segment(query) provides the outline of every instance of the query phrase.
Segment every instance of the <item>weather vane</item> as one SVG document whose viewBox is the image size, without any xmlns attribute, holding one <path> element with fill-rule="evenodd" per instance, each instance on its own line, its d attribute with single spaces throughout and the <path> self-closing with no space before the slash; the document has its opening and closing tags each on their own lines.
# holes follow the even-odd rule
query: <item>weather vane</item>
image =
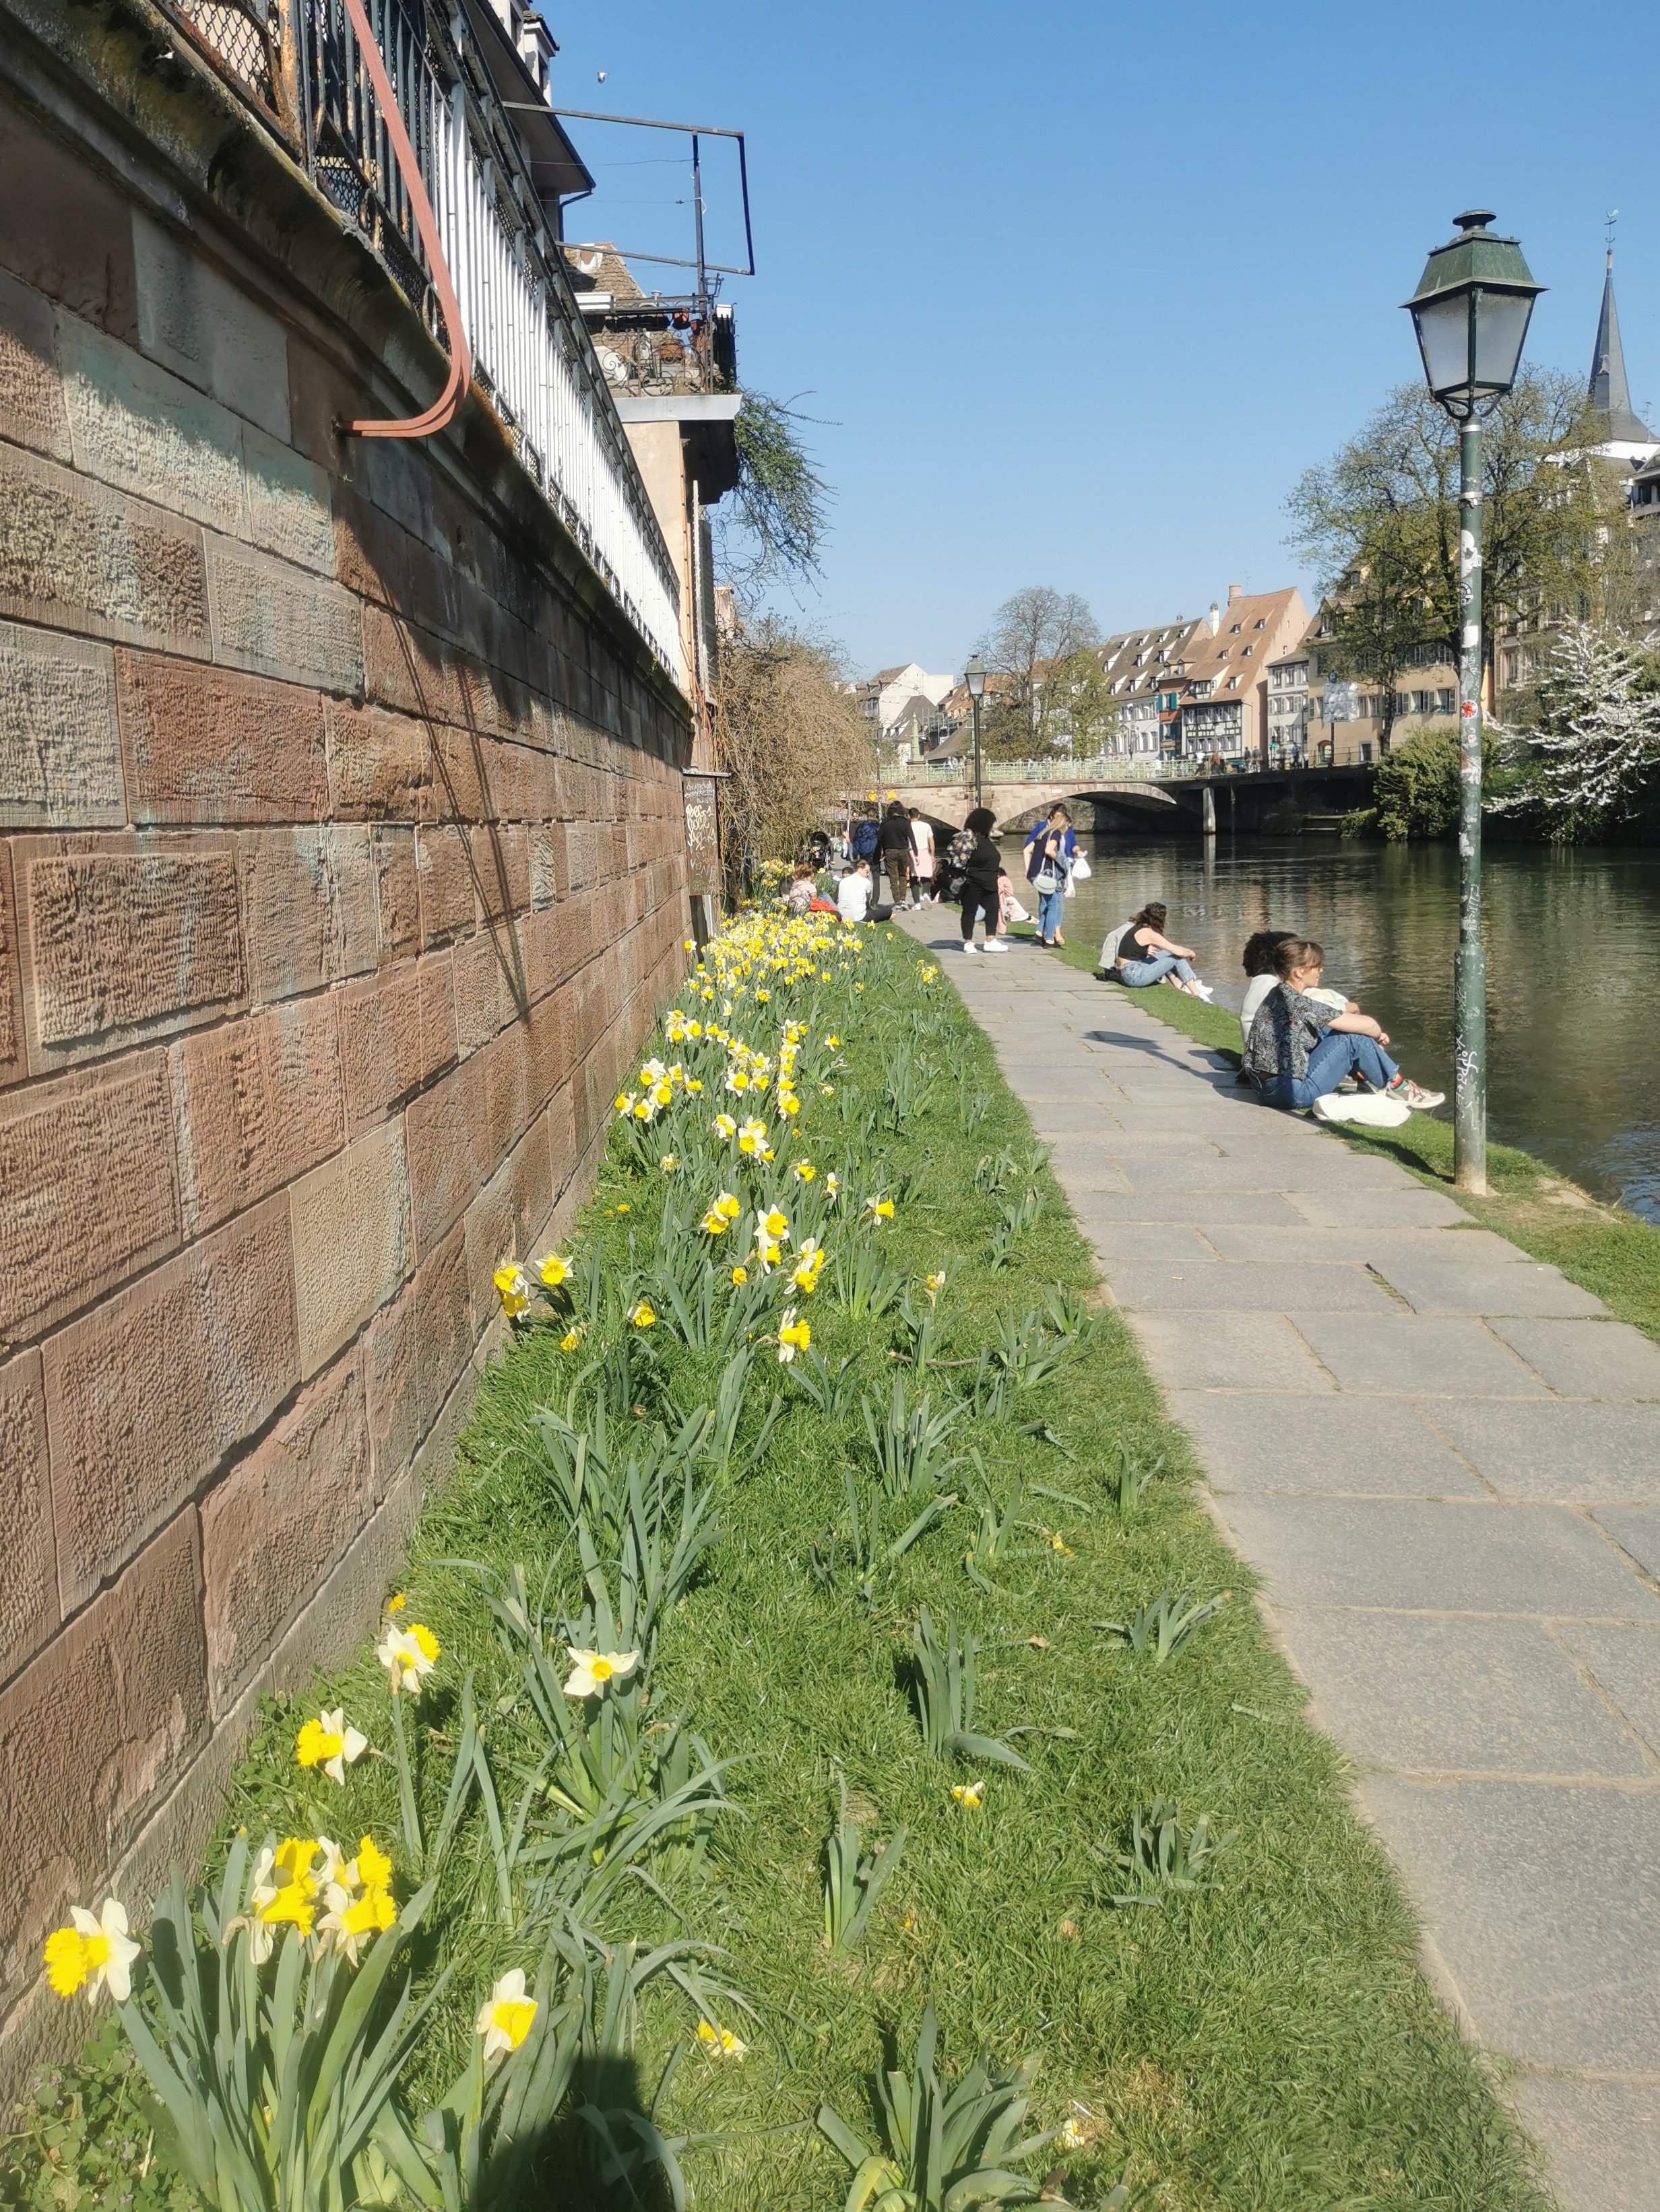
<svg viewBox="0 0 1660 2212">
<path fill-rule="evenodd" d="M 1614 232 L 1620 212 L 1617 209 L 1608 210 L 1605 218 L 1605 241 L 1608 256 L 1611 258 Z"/>
</svg>

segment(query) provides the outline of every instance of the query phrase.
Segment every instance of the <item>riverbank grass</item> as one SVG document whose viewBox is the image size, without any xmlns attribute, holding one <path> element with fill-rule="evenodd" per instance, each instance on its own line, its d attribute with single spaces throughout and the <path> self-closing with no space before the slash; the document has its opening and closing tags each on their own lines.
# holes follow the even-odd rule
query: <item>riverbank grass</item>
<svg viewBox="0 0 1660 2212">
<path fill-rule="evenodd" d="M 1423 1183 L 1446 1193 L 1478 1224 L 1496 1231 L 1602 1300 L 1613 1314 L 1660 1341 L 1660 1229 L 1588 1194 L 1533 1156 L 1512 1147 L 1490 1143 L 1487 1152 L 1489 1193 L 1482 1198 L 1453 1189 L 1453 1131 L 1449 1108 L 1432 1115 L 1414 1114 L 1408 1123 L 1392 1131 L 1331 1124 L 1347 1143 L 1395 1159 Z M 1238 1065 L 1240 1055 L 1239 1021 L 1231 1012 L 1161 985 L 1134 991 L 1104 981 L 1102 988 Z M 1098 975 L 1096 945 L 1069 942 L 1050 956 L 1091 975 Z"/>
<path fill-rule="evenodd" d="M 552 1271 L 557 1288 L 503 1270 L 515 1340 L 485 1379 L 449 1487 L 424 1513 L 390 1623 L 420 1620 L 441 1651 L 430 1688 L 410 1714 L 419 1806 L 401 1815 L 396 1762 L 364 1756 L 338 1784 L 295 1769 L 296 1731 L 319 1710 L 344 1707 L 384 1753 L 386 1680 L 368 1650 L 301 1697 L 275 1703 L 240 1770 L 219 1856 L 237 1831 L 388 1838 L 400 1897 L 413 1885 L 399 1830 L 433 1829 L 465 1723 L 463 1684 L 502 1807 L 528 1802 L 529 1833 L 557 1855 L 578 1830 L 535 1778 L 577 1789 L 523 1695 L 523 1637 L 504 1623 L 502 1595 L 524 1594 L 551 1624 L 580 1613 L 569 1453 L 559 1419 L 615 1467 L 738 1375 L 735 1416 L 714 1460 L 701 1458 L 665 1526 L 680 1531 L 706 1487 L 711 1541 L 665 1607 L 641 1669 L 649 1673 L 649 1726 L 720 1765 L 697 1819 L 674 1823 L 639 1869 L 584 1893 L 587 1934 L 611 1963 L 627 1943 L 685 1946 L 696 1998 L 657 1975 L 580 2080 L 616 2137 L 650 2115 L 701 2203 L 724 2212 L 835 2212 L 849 2185 L 824 2109 L 879 2142 L 872 2081 L 882 2067 L 909 2068 L 930 2005 L 937 2014 L 948 2090 L 981 2047 L 1004 2069 L 1040 2061 L 1031 2124 L 1053 2137 L 1018 2165 L 1051 2202 L 1116 2206 L 1124 2178 L 1163 2212 L 1303 2212 L 1335 2204 L 1544 2212 L 1529 2151 L 1415 1967 L 1415 1929 L 1382 1855 L 1351 1808 L 1340 1754 L 1302 1717 L 1302 1698 L 1249 1600 L 1248 1577 L 1190 1490 L 1195 1470 L 1111 1309 L 1022 1109 L 937 965 L 895 933 L 866 931 L 856 970 L 824 980 L 727 965 L 712 1006 L 695 981 L 657 1048 L 679 1073 L 648 1077 L 622 1102 L 599 1189 Z M 417 1963 L 429 1992 L 441 1959 L 453 1978 L 440 1990 L 400 2096 L 418 2112 L 452 2081 L 474 2039 L 474 2012 L 506 1971 L 538 1956 L 532 1894 L 499 1882 L 485 1817 L 470 1799 L 431 1948 Z M 41 2208 L 80 2203 L 50 2134 L 85 2078 L 64 2076 L 9 2154 L 8 2201 Z M 629 2203 L 568 2106 L 542 2159 L 538 2199 L 556 2208 Z M 758 1085 L 753 1059 L 689 1040 L 686 1006 L 770 1062 Z M 698 1300 L 749 1317 L 709 1347 Z M 886 1868 L 856 1940 L 828 1942 Z M 806 1024 L 787 1070 L 794 1115 L 779 1110 L 790 1018 Z M 642 2202 L 666 2206 L 662 2178 L 636 2168 Z M 839 1899 L 827 1918 L 826 1875 L 836 1865 Z"/>
</svg>

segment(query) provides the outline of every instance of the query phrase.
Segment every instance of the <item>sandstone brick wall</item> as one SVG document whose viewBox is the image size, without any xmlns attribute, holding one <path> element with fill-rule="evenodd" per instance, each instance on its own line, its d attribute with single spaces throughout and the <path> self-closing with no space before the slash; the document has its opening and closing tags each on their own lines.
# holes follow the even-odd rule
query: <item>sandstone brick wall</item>
<svg viewBox="0 0 1660 2212">
<path fill-rule="evenodd" d="M 564 542 L 501 508 L 503 442 L 478 416 L 440 449 L 343 440 L 335 418 L 376 411 L 363 346 L 138 148 L 115 158 L 95 100 L 38 106 L 0 82 L 0 2073 L 14 2082 L 41 2028 L 31 1991 L 43 1932 L 114 1872 L 136 1902 L 203 1836 L 258 1695 L 352 1641 L 374 1613 L 423 1489 L 441 1462 L 495 1313 L 491 1270 L 546 1235 L 602 1139 L 611 1093 L 684 958 L 685 708 Z"/>
</svg>

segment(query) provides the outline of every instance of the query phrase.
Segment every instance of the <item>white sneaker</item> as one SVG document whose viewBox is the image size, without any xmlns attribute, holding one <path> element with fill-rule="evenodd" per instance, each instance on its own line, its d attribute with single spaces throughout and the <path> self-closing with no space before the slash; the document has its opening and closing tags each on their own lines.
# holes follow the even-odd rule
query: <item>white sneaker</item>
<svg viewBox="0 0 1660 2212">
<path fill-rule="evenodd" d="M 994 938 L 987 940 L 983 949 L 986 952 L 1000 954 L 1006 953 L 1009 948 L 1006 941 L 1000 939 Z"/>
<path fill-rule="evenodd" d="M 1206 986 L 1201 982 L 1195 981 L 1192 988 L 1194 994 L 1207 1003 L 1213 999 L 1214 993 L 1213 987 Z"/>
<path fill-rule="evenodd" d="M 965 940 L 963 945 L 963 951 L 965 954 L 979 957 L 981 949 L 970 940 Z"/>
</svg>

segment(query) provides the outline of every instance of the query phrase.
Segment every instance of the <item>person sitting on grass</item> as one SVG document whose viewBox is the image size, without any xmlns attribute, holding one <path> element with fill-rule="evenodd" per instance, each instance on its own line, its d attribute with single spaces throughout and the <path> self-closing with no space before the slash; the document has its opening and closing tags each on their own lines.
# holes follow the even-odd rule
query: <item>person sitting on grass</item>
<svg viewBox="0 0 1660 2212">
<path fill-rule="evenodd" d="M 837 909 L 843 922 L 851 925 L 862 924 L 869 912 L 873 887 L 870 861 L 860 857 L 841 878 L 837 891 Z"/>
<path fill-rule="evenodd" d="M 1193 949 L 1175 944 L 1162 933 L 1168 911 L 1164 902 L 1150 902 L 1133 917 L 1117 940 L 1116 979 L 1130 988 L 1140 988 L 1167 981 L 1179 990 L 1207 1001 L 1213 997 L 1212 988 L 1200 981 L 1191 963 L 1196 956 Z"/>
<path fill-rule="evenodd" d="M 792 915 L 806 914 L 816 894 L 816 872 L 811 861 L 803 861 L 795 866 L 791 881 L 785 894 L 786 902 Z"/>
<path fill-rule="evenodd" d="M 1316 942 L 1289 936 L 1273 953 L 1278 986 L 1264 997 L 1253 1018 L 1245 1048 L 1244 1069 L 1268 1103 L 1288 1110 L 1306 1111 L 1353 1074 L 1391 1100 L 1416 1110 L 1428 1110 L 1443 1103 L 1444 1094 L 1429 1091 L 1404 1076 L 1383 1048 L 1390 1040 L 1377 1022 L 1356 1009 L 1337 1012 L 1327 1000 L 1313 998 L 1323 974 L 1323 948 Z"/>
</svg>

